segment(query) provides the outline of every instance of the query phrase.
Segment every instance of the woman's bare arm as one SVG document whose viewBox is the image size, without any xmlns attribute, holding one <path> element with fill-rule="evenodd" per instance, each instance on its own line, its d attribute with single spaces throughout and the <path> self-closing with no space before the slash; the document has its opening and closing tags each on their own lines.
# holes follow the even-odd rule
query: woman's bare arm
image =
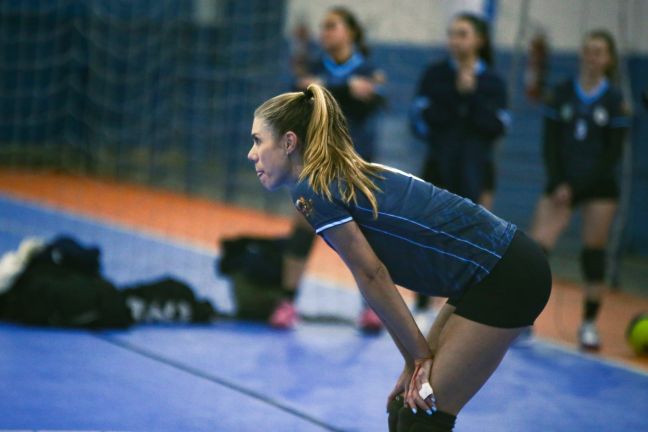
<svg viewBox="0 0 648 432">
<path fill-rule="evenodd" d="M 331 246 L 335 249 L 352 273 L 360 290 L 368 303 L 381 318 L 402 354 L 407 364 L 413 364 L 415 360 L 430 358 L 431 353 L 426 340 L 421 333 L 403 299 L 397 290 L 386 268 L 376 255 L 356 223 L 352 221 L 329 229 L 324 232 L 324 236 Z"/>
<path fill-rule="evenodd" d="M 447 321 L 454 311 L 455 307 L 450 305 L 446 303 L 441 309 L 438 314 L 432 326 L 428 332 L 427 339 L 429 347 L 433 355 L 435 355 L 437 350 L 442 331 Z"/>
</svg>

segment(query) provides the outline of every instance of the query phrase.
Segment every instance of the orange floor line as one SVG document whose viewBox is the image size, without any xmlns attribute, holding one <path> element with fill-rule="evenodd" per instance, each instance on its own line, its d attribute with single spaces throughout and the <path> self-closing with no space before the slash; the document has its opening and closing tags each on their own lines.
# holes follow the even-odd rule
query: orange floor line
<svg viewBox="0 0 648 432">
<path fill-rule="evenodd" d="M 71 212 L 188 242 L 216 250 L 219 239 L 244 234 L 275 236 L 289 233 L 291 219 L 226 205 L 203 199 L 131 184 L 124 184 L 109 180 L 44 172 L 31 172 L 2 169 L 0 173 L 0 191 L 7 195 L 44 204 Z M 624 340 L 625 327 L 632 317 L 642 311 L 648 311 L 648 299 L 642 298 L 623 293 L 612 293 L 607 296 L 601 312 L 600 324 L 604 345 L 601 355 L 619 361 L 648 370 L 648 358 L 637 358 L 630 350 Z M 576 330 L 581 318 L 581 292 L 577 284 L 561 281 L 554 281 L 554 290 L 547 307 L 536 323 L 536 331 L 540 336 L 574 345 L 576 341 Z M 323 242 L 318 240 L 314 251 L 309 260 L 307 271 L 309 275 L 348 287 L 354 286 L 352 277 L 341 261 Z"/>
</svg>

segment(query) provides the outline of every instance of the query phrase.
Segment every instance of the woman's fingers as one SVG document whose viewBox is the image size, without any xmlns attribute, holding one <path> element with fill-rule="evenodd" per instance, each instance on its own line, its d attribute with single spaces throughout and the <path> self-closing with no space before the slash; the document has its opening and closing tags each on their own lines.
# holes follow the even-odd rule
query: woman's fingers
<svg viewBox="0 0 648 432">
<path fill-rule="evenodd" d="M 406 394 L 406 405 L 415 413 L 420 409 L 425 409 L 425 406 L 419 404 L 419 401 L 417 401 L 419 388 L 420 388 L 421 377 L 424 376 L 422 364 L 416 366 L 415 371 L 412 376 L 410 383 L 409 388 Z"/>
<path fill-rule="evenodd" d="M 420 409 L 431 415 L 436 409 L 436 400 L 430 382 L 430 373 L 432 365 L 432 359 L 428 360 L 425 360 L 418 364 L 410 382 L 409 388 L 406 394 L 406 404 L 415 414 Z"/>
<path fill-rule="evenodd" d="M 408 393 L 408 405 L 412 410 L 414 412 L 421 410 L 425 412 L 429 415 L 431 415 L 437 410 L 436 405 L 436 399 L 429 383 L 427 382 L 422 384 L 418 391 L 412 388 Z M 430 392 L 424 391 L 428 388 Z"/>
<path fill-rule="evenodd" d="M 429 382 L 424 382 L 421 387 L 419 391 L 419 396 L 423 399 L 427 406 L 432 412 L 436 411 L 436 398 L 433 390 Z"/>
<path fill-rule="evenodd" d="M 367 100 L 371 98 L 374 93 L 374 85 L 372 81 L 368 79 L 361 77 L 354 77 L 349 80 L 349 86 L 351 91 L 354 96 L 358 98 L 363 100 Z"/>
<path fill-rule="evenodd" d="M 398 397 L 403 397 L 400 401 L 404 403 L 405 398 L 407 393 L 409 384 L 411 377 L 408 371 L 404 370 L 399 377 L 396 384 L 387 399 L 387 403 L 388 409 L 391 402 Z"/>
<path fill-rule="evenodd" d="M 402 394 L 403 394 L 403 389 L 398 386 L 396 386 L 388 396 L 387 399 L 387 405 L 386 403 L 387 409 L 388 409 L 391 402 L 398 396 Z"/>
<path fill-rule="evenodd" d="M 428 404 L 421 396 L 414 386 L 411 386 L 409 393 L 409 402 L 408 404 L 414 413 L 418 412 L 420 410 L 427 413 L 431 415 L 434 411 Z"/>
</svg>

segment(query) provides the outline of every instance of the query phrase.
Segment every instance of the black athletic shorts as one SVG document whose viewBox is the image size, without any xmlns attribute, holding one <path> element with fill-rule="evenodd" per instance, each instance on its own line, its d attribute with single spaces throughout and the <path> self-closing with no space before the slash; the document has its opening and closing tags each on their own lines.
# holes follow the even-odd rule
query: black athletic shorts
<svg viewBox="0 0 648 432">
<path fill-rule="evenodd" d="M 571 206 L 574 207 L 585 202 L 604 199 L 607 200 L 618 200 L 620 195 L 620 189 L 617 180 L 611 180 L 609 181 L 601 181 L 596 183 L 596 184 L 580 193 L 574 195 L 572 198 Z M 545 188 L 545 195 L 551 195 L 557 186 L 548 184 Z"/>
<path fill-rule="evenodd" d="M 448 304 L 457 307 L 454 313 L 470 320 L 494 327 L 513 328 L 532 325 L 544 308 L 549 298 L 551 287 L 551 274 L 547 259 L 541 248 L 521 231 L 517 230 L 506 252 L 490 273 L 480 282 L 470 287 L 461 295 L 448 299 Z"/>
</svg>

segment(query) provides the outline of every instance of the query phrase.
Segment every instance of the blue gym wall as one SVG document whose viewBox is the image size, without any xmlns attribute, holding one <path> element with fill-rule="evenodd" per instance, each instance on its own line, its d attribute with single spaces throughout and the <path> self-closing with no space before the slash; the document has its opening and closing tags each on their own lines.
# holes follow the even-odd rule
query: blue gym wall
<svg viewBox="0 0 648 432">
<path fill-rule="evenodd" d="M 0 121 L 0 150 L 7 145 L 54 145 L 83 154 L 91 154 L 100 144 L 117 155 L 112 175 L 121 178 L 139 169 L 130 159 L 118 157 L 139 146 L 154 152 L 171 148 L 183 154 L 184 190 L 191 193 L 216 184 L 210 177 L 202 177 L 205 161 L 216 160 L 226 170 L 224 199 L 254 194 L 258 185 L 239 181 L 239 173 L 250 171 L 244 156 L 248 148 L 249 120 L 254 107 L 266 97 L 288 87 L 288 44 L 276 29 L 284 27 L 278 11 L 285 3 L 265 0 L 225 3 L 227 31 L 198 25 L 191 17 L 188 2 L 178 2 L 175 9 L 166 11 L 176 18 L 161 45 L 172 52 L 162 57 L 158 52 L 144 52 L 134 62 L 126 63 L 119 55 L 101 66 L 109 74 L 119 75 L 128 72 L 129 80 L 112 88 L 100 106 L 84 90 L 98 84 L 89 72 L 88 63 L 97 47 L 90 43 L 84 27 L 92 17 L 94 38 L 112 37 L 112 43 L 128 46 L 129 40 L 119 40 L 120 33 L 101 28 L 102 18 L 136 18 L 147 24 L 146 31 L 167 20 L 169 16 L 152 16 L 147 11 L 156 9 L 147 1 L 134 2 L 127 11 L 121 3 L 92 2 L 92 10 L 83 1 L 69 1 L 63 10 L 45 7 L 49 2 L 20 2 L 20 7 L 3 6 L 0 23 L 0 115 L 3 119 L 30 118 L 20 123 Z M 514 122 L 509 134 L 500 144 L 498 154 L 498 185 L 495 210 L 523 227 L 527 226 L 544 180 L 540 156 L 540 107 L 525 100 L 520 71 L 515 84 L 515 98 L 512 102 Z M 373 61 L 385 70 L 390 80 L 386 87 L 389 103 L 381 121 L 380 154 L 384 160 L 415 171 L 419 168 L 426 147 L 408 133 L 406 113 L 419 75 L 430 61 L 442 57 L 443 50 L 418 45 L 376 44 L 373 48 Z M 632 134 L 632 195 L 623 245 L 628 252 L 648 255 L 648 201 L 648 129 L 645 110 L 637 99 Z M 574 73 L 577 66 L 576 52 L 558 52 L 551 55 L 549 82 L 554 83 Z M 627 61 L 635 97 L 648 86 L 648 56 L 634 56 Z M 162 170 L 153 158 L 147 165 L 149 184 L 158 185 L 172 173 Z M 28 67 L 38 61 L 43 63 L 61 56 L 71 48 L 72 60 L 48 68 Z M 496 68 L 507 77 L 512 56 L 510 51 L 498 52 Z M 279 18 L 258 24 L 245 19 L 258 11 Z M 30 34 L 60 26 L 55 38 L 29 38 Z M 150 63 L 149 54 L 159 67 L 153 73 L 144 66 Z M 145 83 L 149 92 L 143 99 L 136 94 Z M 198 45 L 210 49 L 193 52 L 184 48 Z M 83 118 L 71 116 L 71 112 L 83 112 Z M 231 49 L 235 43 L 248 49 Z M 89 128 L 86 119 L 92 119 L 94 128 Z M 17 63 L 25 64 L 23 68 L 10 67 Z M 105 106 L 110 106 L 112 112 L 107 116 Z M 20 41 L 11 35 L 23 35 Z M 175 37 L 184 37 L 180 45 Z M 177 100 L 191 102 L 178 105 Z"/>
</svg>

